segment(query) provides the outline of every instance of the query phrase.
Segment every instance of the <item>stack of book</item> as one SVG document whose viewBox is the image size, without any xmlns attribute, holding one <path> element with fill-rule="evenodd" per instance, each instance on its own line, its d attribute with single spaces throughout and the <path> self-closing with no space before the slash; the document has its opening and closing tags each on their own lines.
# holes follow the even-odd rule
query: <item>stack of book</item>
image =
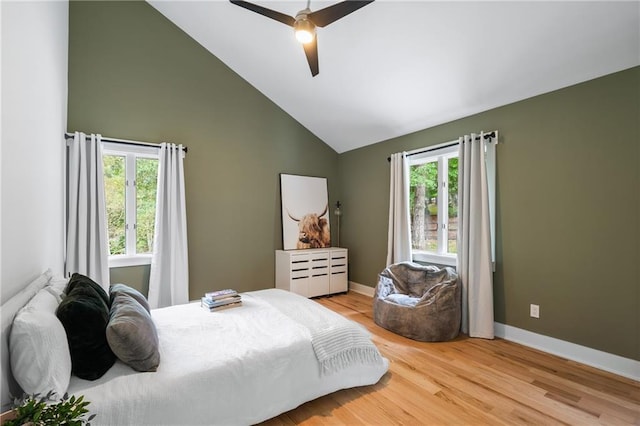
<svg viewBox="0 0 640 426">
<path fill-rule="evenodd" d="M 242 304 L 241 297 L 234 289 L 224 289 L 205 293 L 201 300 L 201 306 L 205 309 L 211 312 L 233 307 L 239 306 Z"/>
</svg>

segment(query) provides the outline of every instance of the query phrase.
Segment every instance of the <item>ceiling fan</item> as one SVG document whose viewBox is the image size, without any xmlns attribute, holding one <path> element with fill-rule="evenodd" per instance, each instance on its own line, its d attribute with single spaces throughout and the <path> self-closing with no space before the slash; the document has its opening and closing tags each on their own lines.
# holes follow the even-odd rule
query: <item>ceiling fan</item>
<svg viewBox="0 0 640 426">
<path fill-rule="evenodd" d="M 302 43 L 312 76 L 316 76 L 319 72 L 317 44 L 316 27 L 324 27 L 374 1 L 375 0 L 363 1 L 355 1 L 353 0 L 343 1 L 314 12 L 310 10 L 310 0 L 307 1 L 307 7 L 296 14 L 295 18 L 285 14 L 246 1 L 230 0 L 231 3 L 293 27 L 298 40 Z"/>
</svg>

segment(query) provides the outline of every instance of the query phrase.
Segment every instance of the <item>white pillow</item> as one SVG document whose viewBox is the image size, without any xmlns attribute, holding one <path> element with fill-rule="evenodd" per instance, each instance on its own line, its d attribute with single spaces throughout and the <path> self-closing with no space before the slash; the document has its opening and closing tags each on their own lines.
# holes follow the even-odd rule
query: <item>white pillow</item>
<svg viewBox="0 0 640 426">
<path fill-rule="evenodd" d="M 71 359 L 65 330 L 55 314 L 58 304 L 57 298 L 45 287 L 36 294 L 27 305 L 18 312 L 14 320 L 10 336 L 9 347 L 12 372 L 17 382 L 25 393 L 46 395 L 50 391 L 54 391 L 58 398 L 62 398 L 68 387 L 71 374 Z"/>
<path fill-rule="evenodd" d="M 0 310 L 0 328 L 1 332 L 0 345 L 0 361 L 2 373 L 0 375 L 0 390 L 2 407 L 9 407 L 13 400 L 11 395 L 19 396 L 21 391 L 11 372 L 9 356 L 9 339 L 12 323 L 18 311 L 27 304 L 38 291 L 48 284 L 53 273 L 48 269 L 7 301 L 2 303 Z"/>
<path fill-rule="evenodd" d="M 49 284 L 45 288 L 56 297 L 58 304 L 61 302 L 63 296 L 64 290 L 65 290 L 69 280 L 68 278 L 54 276 L 50 279 Z"/>
</svg>

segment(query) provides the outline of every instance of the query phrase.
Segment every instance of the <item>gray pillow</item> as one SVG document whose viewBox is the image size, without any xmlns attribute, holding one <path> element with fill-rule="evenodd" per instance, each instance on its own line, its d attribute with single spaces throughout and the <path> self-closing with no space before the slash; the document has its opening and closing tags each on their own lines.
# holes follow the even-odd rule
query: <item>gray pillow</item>
<svg viewBox="0 0 640 426">
<path fill-rule="evenodd" d="M 112 303 L 110 311 L 110 317 L 106 332 L 107 341 L 112 351 L 120 360 L 139 372 L 156 371 L 160 361 L 159 346 L 157 331 L 149 312 L 131 295 L 125 292 L 121 292 L 112 296 Z"/>
<path fill-rule="evenodd" d="M 131 287 L 121 283 L 110 285 L 110 301 L 112 305 L 115 297 L 119 294 L 125 293 L 132 297 L 137 301 L 150 313 L 150 308 L 147 300 L 144 295 L 137 290 Z"/>
</svg>

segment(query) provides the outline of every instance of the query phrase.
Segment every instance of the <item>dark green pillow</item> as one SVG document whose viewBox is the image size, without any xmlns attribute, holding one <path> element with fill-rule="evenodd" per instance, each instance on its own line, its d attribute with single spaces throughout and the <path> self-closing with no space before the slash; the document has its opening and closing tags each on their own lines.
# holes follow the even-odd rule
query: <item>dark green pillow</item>
<svg viewBox="0 0 640 426">
<path fill-rule="evenodd" d="M 86 276 L 74 273 L 66 287 L 64 297 L 57 309 L 56 314 L 65 329 L 69 346 L 72 364 L 72 373 L 78 377 L 88 380 L 94 380 L 100 378 L 115 362 L 116 358 L 109 346 L 106 337 L 106 329 L 109 319 L 109 299 L 105 291 L 102 287 Z"/>
</svg>

